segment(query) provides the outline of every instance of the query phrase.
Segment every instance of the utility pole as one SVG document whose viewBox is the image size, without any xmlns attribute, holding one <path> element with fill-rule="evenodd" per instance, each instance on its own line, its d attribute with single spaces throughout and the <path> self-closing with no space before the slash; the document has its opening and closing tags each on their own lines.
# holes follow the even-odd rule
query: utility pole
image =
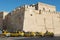
<svg viewBox="0 0 60 40">
<path fill-rule="evenodd" d="M 54 24 L 53 15 L 52 16 L 52 20 L 53 32 L 55 32 Z"/>
<path fill-rule="evenodd" d="M 44 17 L 44 20 L 45 30 L 48 31 L 46 25 L 46 19 Z"/>
</svg>

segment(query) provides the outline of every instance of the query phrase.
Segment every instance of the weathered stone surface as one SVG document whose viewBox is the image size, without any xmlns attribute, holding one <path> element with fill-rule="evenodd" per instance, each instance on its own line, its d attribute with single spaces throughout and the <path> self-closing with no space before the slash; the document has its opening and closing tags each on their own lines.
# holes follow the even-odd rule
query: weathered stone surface
<svg viewBox="0 0 60 40">
<path fill-rule="evenodd" d="M 49 32 L 52 32 L 57 35 L 58 34 L 60 34 L 60 30 L 59 32 L 60 28 L 60 13 L 58 12 L 56 12 L 56 10 L 55 6 L 50 5 L 42 3 L 39 3 L 35 5 L 27 5 L 17 8 L 10 13 L 6 16 L 6 26 L 8 31 L 13 32 L 17 31 L 21 31 L 30 32 L 28 31 L 32 32 L 30 31 L 35 32 L 46 32 L 47 29 Z"/>
</svg>

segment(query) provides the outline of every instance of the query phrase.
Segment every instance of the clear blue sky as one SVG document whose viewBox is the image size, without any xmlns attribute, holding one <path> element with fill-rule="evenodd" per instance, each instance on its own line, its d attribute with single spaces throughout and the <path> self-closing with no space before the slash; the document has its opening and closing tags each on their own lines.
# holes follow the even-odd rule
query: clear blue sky
<svg viewBox="0 0 60 40">
<path fill-rule="evenodd" d="M 15 8 L 22 5 L 27 4 L 36 4 L 37 2 L 41 2 L 52 5 L 55 5 L 57 9 L 57 11 L 60 11 L 60 0 L 0 0 L 0 11 L 6 11 L 10 12 L 11 11 Z"/>
</svg>

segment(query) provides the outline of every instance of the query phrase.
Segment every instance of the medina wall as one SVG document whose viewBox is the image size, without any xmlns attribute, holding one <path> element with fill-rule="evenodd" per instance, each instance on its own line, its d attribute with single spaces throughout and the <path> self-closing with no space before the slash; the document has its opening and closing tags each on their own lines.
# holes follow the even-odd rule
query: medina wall
<svg viewBox="0 0 60 40">
<path fill-rule="evenodd" d="M 60 14 L 58 12 L 56 12 L 56 9 L 55 6 L 47 5 L 48 4 L 38 3 L 38 5 L 35 5 L 35 6 L 29 6 L 29 5 L 26 5 L 20 8 L 20 7 L 15 10 L 8 15 L 6 20 L 7 22 L 6 22 L 7 29 L 8 31 L 13 31 L 14 32 L 14 31 L 18 31 L 19 30 L 19 31 L 25 31 L 25 32 L 44 32 L 45 34 L 46 30 L 48 30 L 49 32 L 52 32 L 57 35 L 57 34 L 60 34 L 60 31 L 59 30 L 60 30 Z M 45 9 L 44 8 L 45 8 Z M 37 10 L 36 10 L 37 9 Z M 43 10 L 44 9 L 44 10 Z M 50 11 L 49 10 L 50 10 Z"/>
</svg>

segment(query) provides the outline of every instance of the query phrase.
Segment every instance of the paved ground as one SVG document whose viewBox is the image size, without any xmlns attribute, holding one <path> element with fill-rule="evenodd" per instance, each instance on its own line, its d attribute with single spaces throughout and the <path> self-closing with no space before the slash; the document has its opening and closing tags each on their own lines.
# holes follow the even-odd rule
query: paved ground
<svg viewBox="0 0 60 40">
<path fill-rule="evenodd" d="M 60 37 L 0 37 L 0 40 L 60 40 Z"/>
</svg>

